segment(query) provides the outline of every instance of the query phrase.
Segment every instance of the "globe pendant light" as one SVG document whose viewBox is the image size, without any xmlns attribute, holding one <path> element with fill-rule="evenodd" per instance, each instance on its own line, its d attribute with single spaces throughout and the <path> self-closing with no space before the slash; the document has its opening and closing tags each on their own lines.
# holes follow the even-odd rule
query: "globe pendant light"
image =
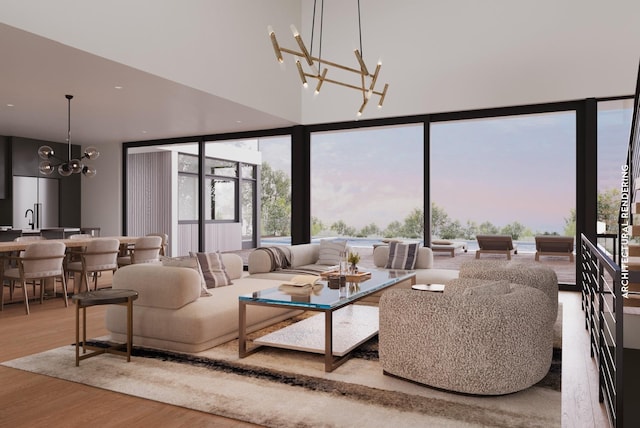
<svg viewBox="0 0 640 428">
<path fill-rule="evenodd" d="M 88 177 L 94 177 L 97 172 L 95 168 L 82 164 L 82 159 L 94 160 L 98 158 L 100 153 L 95 147 L 87 147 L 80 159 L 71 159 L 71 151 L 72 149 L 70 135 L 71 99 L 73 99 L 73 95 L 64 95 L 68 101 L 68 130 L 67 134 L 68 156 L 66 161 L 55 156 L 55 152 L 50 146 L 44 145 L 38 148 L 38 153 L 39 157 L 44 160 L 39 163 L 39 171 L 45 175 L 51 175 L 56 168 L 60 176 L 66 177 L 76 173 L 81 173 Z M 59 162 L 55 164 L 51 162 L 51 159 Z"/>
</svg>

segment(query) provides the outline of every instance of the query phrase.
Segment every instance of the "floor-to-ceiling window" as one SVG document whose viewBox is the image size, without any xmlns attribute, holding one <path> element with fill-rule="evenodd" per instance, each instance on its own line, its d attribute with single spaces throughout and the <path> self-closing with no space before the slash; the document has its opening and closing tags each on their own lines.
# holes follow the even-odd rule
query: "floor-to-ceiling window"
<svg viewBox="0 0 640 428">
<path fill-rule="evenodd" d="M 227 159 L 231 157 L 242 161 L 241 168 L 240 209 L 242 244 L 242 248 L 254 248 L 263 240 L 277 241 L 283 239 L 289 239 L 291 230 L 291 139 L 290 135 L 232 140 L 221 140 L 210 143 L 221 150 L 225 150 Z"/>
<path fill-rule="evenodd" d="M 291 136 L 284 135 L 225 140 L 201 138 L 204 143 L 204 152 L 200 154 L 200 142 L 160 142 L 156 145 L 148 144 L 127 148 L 126 199 L 127 212 L 126 216 L 127 234 L 138 235 L 161 231 L 169 235 L 173 255 L 185 255 L 192 251 L 231 251 L 258 246 L 262 237 L 289 236 L 291 228 Z M 203 177 L 200 170 L 200 159 L 204 159 Z"/>
<path fill-rule="evenodd" d="M 617 223 L 620 205 L 621 170 L 626 161 L 630 135 L 630 131 L 633 111 L 633 99 L 623 99 L 598 102 L 598 178 L 597 182 L 598 200 L 597 212 L 598 224 L 598 233 L 602 235 L 611 235 L 619 233 Z M 599 240 L 609 251 L 613 251 L 613 238 L 603 238 Z"/>
<path fill-rule="evenodd" d="M 394 237 L 421 240 L 424 235 L 424 133 L 422 124 L 366 128 L 342 131 L 315 132 L 311 134 L 311 233 L 313 237 L 336 236 L 365 239 L 385 237 Z"/>
<path fill-rule="evenodd" d="M 535 253 L 534 236 L 539 235 L 560 235 L 575 236 L 576 206 L 576 114 L 572 111 L 551 113 L 510 116 L 432 123 L 430 133 L 430 183 L 432 226 L 433 236 L 438 238 L 466 240 L 470 249 L 476 248 L 475 236 L 481 234 L 510 234 L 518 246 L 518 253 Z M 568 282 L 575 282 L 575 273 Z"/>
</svg>

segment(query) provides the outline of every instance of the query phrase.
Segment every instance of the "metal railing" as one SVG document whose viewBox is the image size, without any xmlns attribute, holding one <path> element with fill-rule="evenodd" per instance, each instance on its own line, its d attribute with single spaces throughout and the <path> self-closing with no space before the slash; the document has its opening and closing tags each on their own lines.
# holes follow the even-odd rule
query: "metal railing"
<svg viewBox="0 0 640 428">
<path fill-rule="evenodd" d="M 585 235 L 581 235 L 580 246 L 582 265 L 581 287 L 583 308 L 585 312 L 585 327 L 589 330 L 590 340 L 591 358 L 596 357 L 599 375 L 599 400 L 605 404 L 611 424 L 615 428 L 623 428 L 623 308 L 622 285 L 623 280 L 627 280 L 626 273 L 603 251 L 590 241 Z"/>
</svg>

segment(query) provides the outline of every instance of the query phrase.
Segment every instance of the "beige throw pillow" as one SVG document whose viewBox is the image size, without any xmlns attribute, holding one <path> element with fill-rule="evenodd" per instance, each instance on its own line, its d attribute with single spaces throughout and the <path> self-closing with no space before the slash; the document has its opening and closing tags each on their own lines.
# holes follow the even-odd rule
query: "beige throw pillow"
<svg viewBox="0 0 640 428">
<path fill-rule="evenodd" d="M 164 256 L 160 258 L 163 266 L 179 267 L 190 268 L 195 270 L 199 274 L 201 279 L 200 283 L 201 287 L 201 297 L 208 297 L 212 295 L 208 290 L 205 282 L 200 271 L 199 265 L 196 257 L 190 256 L 172 257 L 164 257 Z"/>
</svg>

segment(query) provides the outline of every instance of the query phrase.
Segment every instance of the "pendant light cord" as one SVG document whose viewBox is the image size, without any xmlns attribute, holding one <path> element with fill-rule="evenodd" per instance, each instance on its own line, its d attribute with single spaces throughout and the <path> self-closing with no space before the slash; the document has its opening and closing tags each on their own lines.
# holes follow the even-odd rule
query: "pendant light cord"
<svg viewBox="0 0 640 428">
<path fill-rule="evenodd" d="M 357 1 L 358 11 L 358 21 L 359 33 L 360 49 L 360 53 L 362 58 L 364 58 L 364 55 L 362 45 L 362 39 L 361 20 L 360 1 L 360 0 Z"/>
<path fill-rule="evenodd" d="M 324 10 L 324 0 L 321 0 L 320 21 L 319 47 L 318 60 L 318 76 L 322 75 L 321 74 L 321 70 L 322 48 L 323 26 Z M 315 30 L 316 17 L 317 5 L 317 0 L 314 0 L 313 13 L 313 18 L 312 23 L 310 51 L 313 57 L 313 50 Z"/>
<path fill-rule="evenodd" d="M 71 103 L 71 99 L 74 97 L 70 95 L 65 95 L 68 100 L 68 135 L 67 139 L 68 147 L 68 161 L 72 160 L 71 159 L 71 150 L 70 133 L 70 129 Z"/>
</svg>

